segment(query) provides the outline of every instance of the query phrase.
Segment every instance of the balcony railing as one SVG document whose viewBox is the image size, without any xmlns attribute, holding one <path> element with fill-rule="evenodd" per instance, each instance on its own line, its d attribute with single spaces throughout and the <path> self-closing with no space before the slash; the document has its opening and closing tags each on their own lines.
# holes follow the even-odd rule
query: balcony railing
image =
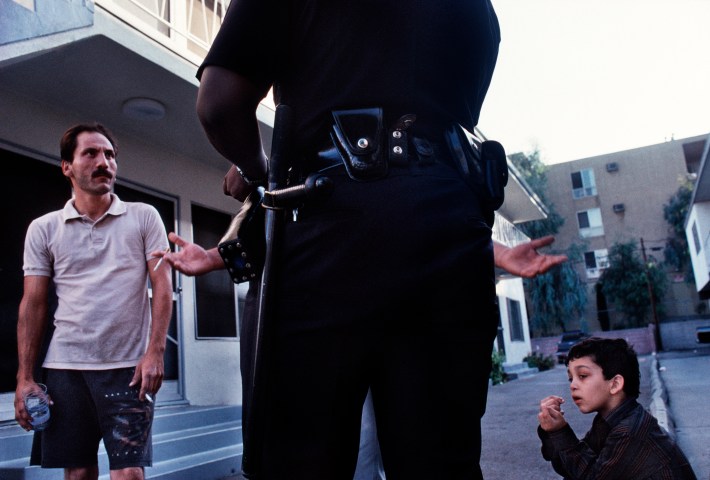
<svg viewBox="0 0 710 480">
<path fill-rule="evenodd" d="M 509 247 L 513 247 L 530 240 L 526 235 L 513 224 L 497 213 L 496 212 L 494 225 L 492 231 L 492 235 L 493 239 Z"/>
<path fill-rule="evenodd" d="M 95 0 L 95 4 L 109 12 L 164 46 L 196 65 L 201 63 L 219 29 L 229 4 L 231 0 Z"/>
</svg>

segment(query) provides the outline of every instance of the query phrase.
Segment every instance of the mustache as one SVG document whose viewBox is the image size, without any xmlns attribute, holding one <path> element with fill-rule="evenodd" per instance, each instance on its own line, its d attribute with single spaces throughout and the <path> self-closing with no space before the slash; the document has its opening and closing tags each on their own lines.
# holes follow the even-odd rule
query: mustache
<svg viewBox="0 0 710 480">
<path fill-rule="evenodd" d="M 92 173 L 91 178 L 105 177 L 109 179 L 113 178 L 113 175 L 109 172 L 105 170 L 96 170 Z"/>
</svg>

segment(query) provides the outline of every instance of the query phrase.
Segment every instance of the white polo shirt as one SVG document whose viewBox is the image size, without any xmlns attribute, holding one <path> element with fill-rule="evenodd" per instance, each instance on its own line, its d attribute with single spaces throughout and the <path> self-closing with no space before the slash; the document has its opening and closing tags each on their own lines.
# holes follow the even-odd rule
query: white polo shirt
<svg viewBox="0 0 710 480">
<path fill-rule="evenodd" d="M 30 225 L 26 234 L 23 269 L 25 276 L 37 275 L 52 277 L 59 303 L 53 318 L 55 329 L 43 366 L 47 368 L 97 370 L 135 366 L 145 351 L 149 337 L 151 317 L 148 293 L 148 280 L 147 261 L 152 251 L 163 250 L 168 246 L 166 232 L 157 210 L 148 204 L 123 202 L 112 193 L 112 203 L 107 213 L 95 221 L 78 213 L 71 199 L 62 210 L 52 212 L 34 220 Z"/>
</svg>

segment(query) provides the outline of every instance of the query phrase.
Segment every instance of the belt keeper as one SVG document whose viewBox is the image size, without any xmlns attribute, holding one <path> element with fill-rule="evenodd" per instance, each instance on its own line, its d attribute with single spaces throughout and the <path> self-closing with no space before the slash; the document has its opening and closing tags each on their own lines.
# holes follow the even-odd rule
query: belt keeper
<svg viewBox="0 0 710 480">
<path fill-rule="evenodd" d="M 388 138 L 388 158 L 390 163 L 394 165 L 405 166 L 408 161 L 408 133 L 405 131 L 413 124 L 416 119 L 416 115 L 412 114 L 408 114 L 399 118 L 390 132 Z"/>
<path fill-rule="evenodd" d="M 398 129 L 394 129 L 389 134 L 389 161 L 391 165 L 403 166 L 407 164 L 408 154 L 408 135 L 406 131 Z"/>
</svg>

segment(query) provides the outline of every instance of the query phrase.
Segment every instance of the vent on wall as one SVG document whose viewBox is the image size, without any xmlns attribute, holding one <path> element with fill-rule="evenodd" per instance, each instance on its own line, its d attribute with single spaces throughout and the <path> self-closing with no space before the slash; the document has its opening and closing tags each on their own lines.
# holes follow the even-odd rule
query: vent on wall
<svg viewBox="0 0 710 480">
<path fill-rule="evenodd" d="M 623 213 L 625 210 L 625 206 L 623 203 L 613 204 L 613 209 L 614 213 Z"/>
<path fill-rule="evenodd" d="M 614 162 L 611 162 L 606 164 L 606 168 L 607 172 L 617 172 L 619 167 L 618 168 L 618 163 Z"/>
</svg>

